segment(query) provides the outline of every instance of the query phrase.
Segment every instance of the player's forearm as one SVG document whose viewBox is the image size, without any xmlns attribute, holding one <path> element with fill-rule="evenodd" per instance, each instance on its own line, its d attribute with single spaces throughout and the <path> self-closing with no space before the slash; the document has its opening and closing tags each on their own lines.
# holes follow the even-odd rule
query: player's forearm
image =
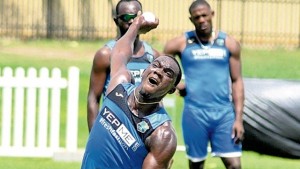
<svg viewBox="0 0 300 169">
<path fill-rule="evenodd" d="M 98 114 L 98 110 L 100 105 L 95 101 L 90 101 L 89 99 L 87 107 L 87 119 L 89 132 L 90 132 L 93 125 Z"/>
<path fill-rule="evenodd" d="M 112 66 L 116 64 L 114 63 L 120 63 L 120 65 L 126 65 L 130 58 L 133 54 L 133 44 L 138 33 L 139 27 L 139 25 L 134 22 L 130 27 L 124 36 L 123 36 L 117 41 L 115 46 L 113 50 L 111 60 Z"/>
<path fill-rule="evenodd" d="M 244 100 L 244 89 L 242 80 L 238 81 L 237 81 L 232 84 L 233 94 L 233 100 L 236 116 L 236 120 L 238 120 L 242 121 L 243 119 L 242 115 L 243 117 Z"/>
<path fill-rule="evenodd" d="M 88 128 L 89 132 L 91 131 L 92 127 L 94 124 L 95 120 L 97 116 L 97 113 L 91 112 L 92 111 L 88 112 L 87 120 L 88 124 Z"/>
</svg>

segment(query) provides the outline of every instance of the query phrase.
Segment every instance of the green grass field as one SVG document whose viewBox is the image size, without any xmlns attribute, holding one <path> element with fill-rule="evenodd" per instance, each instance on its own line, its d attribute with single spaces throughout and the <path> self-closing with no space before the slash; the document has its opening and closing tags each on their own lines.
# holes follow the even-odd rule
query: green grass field
<svg viewBox="0 0 300 169">
<path fill-rule="evenodd" d="M 86 119 L 86 101 L 89 81 L 89 77 L 93 56 L 96 50 L 103 45 L 105 41 L 99 42 L 54 41 L 40 40 L 23 42 L 23 41 L 0 39 L 0 68 L 7 66 L 15 68 L 20 66 L 25 68 L 32 67 L 40 68 L 43 67 L 51 68 L 56 67 L 61 68 L 65 77 L 68 66 L 76 66 L 80 68 L 79 115 L 78 144 L 79 148 L 84 148 L 88 134 Z M 273 51 L 259 50 L 243 49 L 242 53 L 243 71 L 243 77 L 293 79 L 300 80 L 300 50 L 287 51 L 278 49 Z M 69 169 L 80 168 L 80 162 L 59 162 L 46 158 L 16 158 L 0 157 L 0 169 L 7 169 Z M 242 165 L 244 169 L 272 169 L 276 168 L 291 169 L 300 169 L 300 160 L 293 160 L 263 155 L 258 154 L 254 152 L 248 152 L 244 151 L 242 158 Z M 170 113 L 176 111 L 175 118 L 175 125 L 178 135 L 179 144 L 183 144 L 180 126 L 180 122 L 182 103 L 182 98 L 177 98 L 177 106 L 175 110 L 169 109 Z M 175 161 L 173 165 L 173 169 L 187 168 L 187 161 L 184 152 L 177 152 L 174 157 Z M 208 158 L 206 165 L 206 169 L 215 169 L 224 168 L 219 158 Z M 162 44 L 157 43 L 153 44 L 158 50 L 162 50 Z M 64 138 L 61 138 L 61 145 L 65 145 Z M 64 132 L 64 127 L 62 127 L 62 135 Z M 66 118 L 62 115 L 62 121 Z M 1 115 L 0 117 L 0 127 L 1 125 Z M 62 122 L 62 126 L 65 124 Z"/>
</svg>

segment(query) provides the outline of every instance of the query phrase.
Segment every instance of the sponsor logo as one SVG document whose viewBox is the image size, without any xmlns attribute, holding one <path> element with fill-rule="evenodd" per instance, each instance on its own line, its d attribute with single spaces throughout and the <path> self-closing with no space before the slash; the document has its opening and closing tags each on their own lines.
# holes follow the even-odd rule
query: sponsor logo
<svg viewBox="0 0 300 169">
<path fill-rule="evenodd" d="M 124 144 L 129 147 L 135 143 L 136 141 L 136 140 L 129 131 L 124 124 L 122 124 L 120 120 L 118 118 L 108 107 L 104 107 L 104 108 L 101 112 L 102 119 L 100 119 L 100 123 L 107 129 L 108 129 L 111 134 L 117 139 L 121 146 L 125 147 Z M 105 122 L 102 120 L 105 119 Z M 137 147 L 136 143 L 135 146 L 136 147 Z M 105 124 L 106 126 L 103 125 Z M 122 139 L 122 143 L 121 141 Z M 107 127 L 108 126 L 110 127 Z"/>
<path fill-rule="evenodd" d="M 212 48 L 208 49 L 202 49 L 192 50 L 192 54 L 194 59 L 198 60 L 203 59 L 224 59 L 226 55 L 226 53 L 224 49 L 221 49 Z"/>
<path fill-rule="evenodd" d="M 133 77 L 140 77 L 145 69 L 139 69 L 137 70 L 131 70 L 131 75 L 132 73 Z"/>
<path fill-rule="evenodd" d="M 142 74 L 143 73 L 145 69 L 137 69 L 135 70 L 130 70 L 132 75 L 135 80 L 135 83 L 140 82 L 141 82 L 141 78 Z"/>
<path fill-rule="evenodd" d="M 126 144 L 127 145 L 130 147 L 136 140 L 135 139 L 128 130 L 122 123 L 119 128 L 118 127 L 116 131 L 118 134 Z"/>
<path fill-rule="evenodd" d="M 121 139 L 120 137 L 108 122 L 103 118 L 102 117 L 99 121 L 101 125 L 111 133 L 111 134 L 124 149 L 128 150 L 129 148 Z M 137 142 L 136 144 L 138 144 Z"/>
</svg>

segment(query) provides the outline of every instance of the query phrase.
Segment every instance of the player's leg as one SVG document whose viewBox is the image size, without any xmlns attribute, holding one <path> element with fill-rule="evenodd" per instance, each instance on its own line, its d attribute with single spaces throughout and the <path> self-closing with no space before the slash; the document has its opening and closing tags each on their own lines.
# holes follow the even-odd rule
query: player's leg
<svg viewBox="0 0 300 169">
<path fill-rule="evenodd" d="M 241 169 L 241 162 L 240 157 L 221 157 L 222 160 L 224 164 L 227 169 Z"/>
<path fill-rule="evenodd" d="M 205 160 L 204 160 L 200 162 L 192 162 L 190 159 L 189 161 L 189 168 L 192 169 L 203 169 L 204 167 Z"/>
<path fill-rule="evenodd" d="M 203 121 L 203 120 L 208 118 L 206 116 L 201 110 L 192 107 L 188 107 L 188 109 L 186 105 L 183 112 L 182 121 L 182 125 L 184 141 L 185 143 L 187 156 L 189 160 L 189 168 L 192 169 L 202 169 L 204 166 L 204 160 L 205 160 L 207 156 L 208 136 L 207 127 Z"/>
<path fill-rule="evenodd" d="M 222 160 L 227 169 L 239 169 L 241 168 L 241 164 L 240 157 L 242 153 L 242 147 L 241 143 L 236 144 L 231 136 L 232 136 L 232 129 L 235 118 L 235 113 L 232 111 L 234 110 L 230 108 L 228 109 L 218 110 L 219 112 L 215 113 L 219 116 L 215 119 L 217 120 L 216 127 L 213 132 L 212 135 L 211 141 L 212 151 L 212 156 L 216 156 L 221 157 Z"/>
</svg>

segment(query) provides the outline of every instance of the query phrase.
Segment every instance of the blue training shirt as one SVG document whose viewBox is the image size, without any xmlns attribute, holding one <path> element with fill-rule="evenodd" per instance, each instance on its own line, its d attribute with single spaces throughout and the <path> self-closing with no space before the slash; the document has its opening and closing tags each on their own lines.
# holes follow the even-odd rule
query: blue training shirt
<svg viewBox="0 0 300 169">
<path fill-rule="evenodd" d="M 229 61 L 230 55 L 228 48 L 225 45 L 225 39 L 227 35 L 223 32 L 220 31 L 217 38 L 216 38 L 211 46 L 206 46 L 204 49 L 197 39 L 195 31 L 191 31 L 185 33 L 187 40 L 186 48 L 182 51 L 181 56 L 182 65 L 184 70 L 187 94 L 184 98 L 185 102 L 185 105 L 195 106 L 201 108 L 219 108 L 224 107 L 231 106 L 231 85 Z"/>
<path fill-rule="evenodd" d="M 130 71 L 135 81 L 135 84 L 139 84 L 141 81 L 141 76 L 143 72 L 149 65 L 154 59 L 154 52 L 151 46 L 145 42 L 143 40 L 143 45 L 145 50 L 144 55 L 143 55 L 139 57 L 131 57 L 127 65 L 127 67 Z M 108 71 L 107 74 L 104 87 L 103 94 L 106 95 L 106 91 L 110 80 L 110 71 Z M 108 47 L 112 50 L 116 43 L 116 40 L 111 40 L 105 45 Z"/>
<path fill-rule="evenodd" d="M 147 116 L 141 118 L 134 115 L 130 110 L 127 103 L 128 96 L 134 91 L 135 85 L 128 83 L 124 84 L 120 84 L 111 92 L 107 96 L 104 100 L 102 108 L 99 113 L 90 134 L 86 147 L 81 169 L 141 169 L 144 159 L 148 153 L 148 151 L 144 143 L 145 140 L 154 130 L 165 122 L 171 120 L 164 108 L 162 107 L 157 111 Z"/>
</svg>

